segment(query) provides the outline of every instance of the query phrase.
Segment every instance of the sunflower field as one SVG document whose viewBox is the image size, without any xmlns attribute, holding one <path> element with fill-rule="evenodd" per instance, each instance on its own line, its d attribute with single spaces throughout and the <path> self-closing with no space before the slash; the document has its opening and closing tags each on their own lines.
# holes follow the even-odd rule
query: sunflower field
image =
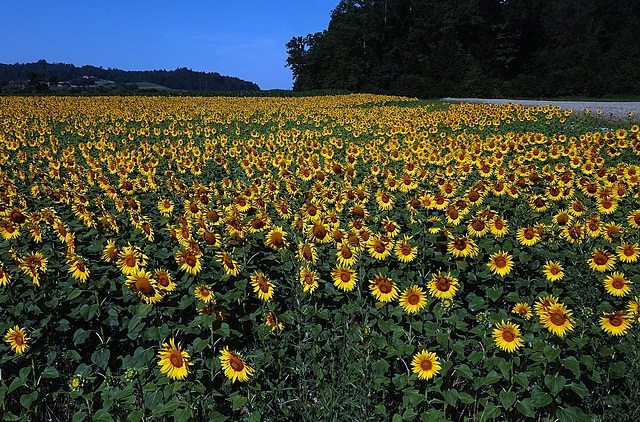
<svg viewBox="0 0 640 422">
<path fill-rule="evenodd" d="M 549 105 L 536 106 L 431 103 L 408 98 L 359 94 L 295 98 L 185 97 L 0 97 L 0 414 L 3 421 L 270 421 L 274 420 L 433 421 L 594 421 L 640 420 L 639 288 L 640 284 L 640 129 L 633 116 L 614 121 Z"/>
</svg>

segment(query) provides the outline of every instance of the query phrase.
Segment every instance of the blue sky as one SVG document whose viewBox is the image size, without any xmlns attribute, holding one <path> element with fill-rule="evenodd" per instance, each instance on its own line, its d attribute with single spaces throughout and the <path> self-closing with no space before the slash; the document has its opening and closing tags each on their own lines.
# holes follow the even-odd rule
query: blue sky
<svg viewBox="0 0 640 422">
<path fill-rule="evenodd" d="M 302 36 L 327 29 L 331 13 L 340 0 L 273 0 L 191 1 L 187 0 L 71 1 L 28 1 L 0 0 L 0 63 L 26 63 L 44 59 L 48 62 L 69 63 L 79 66 L 90 65 L 130 70 L 173 70 L 179 67 L 186 67 L 196 71 L 216 72 L 257 83 L 261 89 L 290 89 L 292 85 L 291 70 L 284 67 L 287 56 L 285 44 L 294 36 Z"/>
</svg>

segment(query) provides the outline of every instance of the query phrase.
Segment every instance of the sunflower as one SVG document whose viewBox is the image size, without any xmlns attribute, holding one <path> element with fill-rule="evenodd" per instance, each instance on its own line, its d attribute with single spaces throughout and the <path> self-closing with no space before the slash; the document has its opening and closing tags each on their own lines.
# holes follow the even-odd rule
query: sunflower
<svg viewBox="0 0 640 422">
<path fill-rule="evenodd" d="M 531 226 L 523 227 L 517 230 L 516 236 L 519 243 L 526 246 L 532 246 L 541 240 L 540 233 Z"/>
<path fill-rule="evenodd" d="M 539 317 L 548 312 L 548 311 L 552 306 L 558 303 L 558 298 L 550 295 L 545 297 L 540 297 L 534 304 L 534 309 L 536 313 Z"/>
<path fill-rule="evenodd" d="M 228 379 L 235 383 L 236 381 L 245 382 L 254 374 L 255 370 L 246 364 L 245 360 L 238 354 L 229 350 L 226 346 L 221 352 L 221 356 L 219 357 L 224 374 Z"/>
<path fill-rule="evenodd" d="M 419 311 L 427 305 L 427 295 L 421 287 L 414 285 L 404 290 L 399 299 L 400 304 L 404 311 L 411 314 Z"/>
<path fill-rule="evenodd" d="M 299 278 L 300 282 L 303 287 L 303 292 L 313 293 L 314 290 L 318 288 L 319 284 L 318 283 L 318 277 L 316 272 L 305 267 L 301 267 L 299 273 Z"/>
<path fill-rule="evenodd" d="M 286 234 L 280 226 L 273 226 L 265 238 L 265 244 L 273 249 L 279 250 L 288 248 L 289 243 L 286 239 Z"/>
<path fill-rule="evenodd" d="M 46 273 L 47 269 L 48 258 L 39 252 L 30 252 L 27 256 L 19 260 L 18 265 L 21 270 L 26 274 L 30 276 L 34 285 L 40 286 L 40 276 L 45 273 Z"/>
<path fill-rule="evenodd" d="M 445 274 L 441 274 L 440 272 L 437 274 L 433 274 L 432 279 L 427 285 L 429 290 L 429 294 L 433 297 L 440 299 L 450 298 L 454 297 L 459 287 L 459 283 L 457 278 L 451 277 L 449 273 Z"/>
<path fill-rule="evenodd" d="M 418 251 L 418 247 L 412 247 L 408 241 L 412 238 L 408 236 L 404 236 L 403 239 L 396 241 L 394 249 L 394 254 L 401 262 L 406 263 L 413 261 L 417 257 Z"/>
<path fill-rule="evenodd" d="M 70 267 L 67 272 L 71 273 L 72 277 L 84 282 L 89 278 L 90 272 L 87 266 L 86 261 L 81 258 L 77 256 L 71 256 L 67 258 L 67 264 Z"/>
<path fill-rule="evenodd" d="M 198 252 L 191 249 L 186 249 L 177 251 L 175 257 L 176 263 L 180 265 L 180 269 L 190 274 L 197 275 L 202 269 L 202 264 L 201 262 L 202 254 Z"/>
<path fill-rule="evenodd" d="M 384 260 L 390 255 L 392 250 L 393 250 L 394 244 L 393 240 L 385 236 L 379 235 L 381 236 L 375 236 L 370 239 L 367 244 L 367 249 L 370 255 L 374 258 L 378 260 Z"/>
<path fill-rule="evenodd" d="M 560 280 L 564 277 L 563 266 L 559 263 L 555 261 L 548 261 L 543 267 L 543 272 L 547 280 L 552 282 Z"/>
<path fill-rule="evenodd" d="M 370 281 L 369 289 L 370 289 L 373 296 L 380 302 L 386 303 L 391 301 L 398 297 L 399 293 L 399 290 L 396 285 L 392 280 L 385 276 L 378 274 Z"/>
<path fill-rule="evenodd" d="M 270 327 L 272 331 L 280 331 L 284 328 L 284 324 L 282 320 L 273 312 L 269 312 L 266 317 L 265 320 L 265 324 Z"/>
<path fill-rule="evenodd" d="M 520 303 L 515 304 L 512 310 L 512 313 L 516 314 L 525 319 L 528 320 L 530 319 L 532 315 L 532 311 L 530 306 L 529 304 L 520 302 Z"/>
<path fill-rule="evenodd" d="M 135 273 L 143 267 L 146 266 L 148 257 L 138 248 L 130 244 L 119 251 L 116 263 L 124 275 L 130 275 Z"/>
<path fill-rule="evenodd" d="M 160 213 L 164 216 L 170 216 L 174 209 L 174 204 L 171 200 L 167 199 L 162 199 L 158 201 L 157 207 Z"/>
<path fill-rule="evenodd" d="M 632 325 L 633 319 L 632 314 L 623 312 L 617 312 L 610 314 L 605 313 L 600 318 L 600 326 L 607 334 L 615 336 L 619 336 L 624 335 L 628 332 Z"/>
<path fill-rule="evenodd" d="M 588 261 L 589 267 L 596 271 L 603 272 L 608 271 L 614 268 L 615 262 L 615 255 L 610 255 L 604 250 L 596 248 L 592 253 Z"/>
<path fill-rule="evenodd" d="M 348 268 L 342 267 L 338 267 L 332 270 L 331 275 L 334 286 L 344 291 L 352 291 L 355 287 L 357 280 L 357 274 L 352 270 Z"/>
<path fill-rule="evenodd" d="M 481 237 L 487 234 L 490 230 L 490 225 L 483 219 L 478 217 L 474 217 L 468 222 L 467 229 L 470 235 L 474 237 Z"/>
<path fill-rule="evenodd" d="M 490 221 L 489 226 L 491 233 L 496 237 L 502 237 L 509 233 L 509 228 L 506 220 L 501 217 L 497 216 L 492 220 Z"/>
<path fill-rule="evenodd" d="M 630 284 L 634 284 L 627 279 L 623 273 L 616 271 L 604 280 L 604 285 L 605 289 L 610 295 L 618 297 L 623 297 L 629 294 L 631 290 Z"/>
<path fill-rule="evenodd" d="M 502 251 L 498 251 L 490 256 L 489 261 L 487 265 L 492 272 L 502 277 L 510 273 L 514 265 L 512 256 L 507 253 Z"/>
<path fill-rule="evenodd" d="M 383 211 L 389 211 L 393 209 L 394 203 L 394 197 L 386 192 L 382 190 L 378 190 L 376 194 L 376 201 L 379 208 Z"/>
<path fill-rule="evenodd" d="M 214 296 L 214 294 L 211 290 L 207 285 L 201 285 L 195 288 L 195 297 L 206 304 L 209 304 L 212 300 Z"/>
<path fill-rule="evenodd" d="M 108 240 L 102 251 L 101 259 L 107 262 L 115 263 L 118 257 L 119 252 L 114 240 Z"/>
<path fill-rule="evenodd" d="M 176 379 L 180 380 L 185 379 L 190 372 L 188 366 L 193 364 L 189 362 L 190 357 L 188 353 L 180 349 L 180 343 L 175 344 L 175 339 L 171 338 L 169 343 L 163 343 L 157 355 L 159 359 L 158 365 L 161 366 L 160 371 L 167 374 L 168 377 L 174 380 Z"/>
<path fill-rule="evenodd" d="M 16 353 L 21 354 L 29 347 L 26 341 L 31 339 L 27 337 L 26 338 L 25 329 L 21 328 L 17 325 L 9 329 L 5 335 L 5 340 Z"/>
<path fill-rule="evenodd" d="M 630 226 L 635 229 L 640 229 L 640 210 L 634 210 L 629 213 L 627 217 L 627 221 Z"/>
<path fill-rule="evenodd" d="M 571 317 L 572 311 L 568 310 L 564 304 L 560 303 L 555 304 L 550 306 L 546 313 L 545 313 L 540 316 L 540 322 L 552 333 L 561 337 L 562 337 L 569 331 L 573 330 L 575 323 Z"/>
<path fill-rule="evenodd" d="M 75 375 L 69 379 L 68 385 L 71 390 L 75 391 L 79 390 L 82 386 L 84 382 L 83 378 L 81 374 L 77 374 Z"/>
<path fill-rule="evenodd" d="M 639 323 L 640 321 L 640 298 L 637 296 L 635 296 L 634 299 L 629 301 L 627 307 L 627 312 L 632 315 L 638 316 Z"/>
<path fill-rule="evenodd" d="M 307 263 L 312 265 L 316 265 L 318 258 L 318 254 L 317 249 L 314 244 L 310 242 L 305 241 L 300 243 L 298 249 L 298 256 L 299 260 Z"/>
<path fill-rule="evenodd" d="M 250 278 L 254 293 L 258 293 L 259 298 L 264 301 L 269 301 L 273 298 L 275 290 L 275 284 L 270 281 L 264 274 L 263 272 L 257 271 L 252 274 Z"/>
<path fill-rule="evenodd" d="M 237 261 L 233 260 L 232 256 L 228 253 L 223 251 L 221 251 L 215 254 L 218 260 L 222 265 L 225 270 L 226 274 L 232 276 L 237 276 L 241 270 L 241 266 Z"/>
<path fill-rule="evenodd" d="M 6 285 L 10 284 L 11 280 L 11 279 L 8 272 L 4 270 L 4 269 L 1 262 L 0 263 L 0 287 L 6 286 Z"/>
<path fill-rule="evenodd" d="M 478 248 L 475 242 L 467 237 L 463 237 L 459 238 L 457 237 L 450 240 L 447 245 L 447 251 L 455 256 L 455 257 L 460 258 L 468 257 L 473 258 L 478 254 Z"/>
<path fill-rule="evenodd" d="M 502 350 L 510 353 L 516 351 L 524 345 L 520 331 L 520 327 L 516 324 L 502 320 L 501 322 L 497 324 L 493 331 L 493 336 L 496 346 Z"/>
<path fill-rule="evenodd" d="M 153 275 L 144 269 L 140 269 L 132 274 L 128 274 L 126 283 L 134 292 L 138 294 L 143 301 L 148 304 L 152 304 L 161 301 L 164 295 L 157 286 L 156 282 L 153 278 Z"/>
<path fill-rule="evenodd" d="M 15 239 L 19 237 L 21 233 L 15 225 L 10 222 L 6 221 L 0 221 L 0 233 L 5 240 Z"/>
<path fill-rule="evenodd" d="M 632 263 L 637 261 L 640 256 L 640 249 L 637 243 L 624 243 L 616 248 L 616 254 L 620 260 L 626 263 Z"/>
<path fill-rule="evenodd" d="M 441 365 L 437 356 L 435 353 L 424 350 L 413 356 L 413 359 L 411 364 L 413 373 L 417 375 L 419 379 L 428 380 L 440 372 Z"/>
<path fill-rule="evenodd" d="M 166 292 L 170 292 L 176 290 L 177 284 L 173 280 L 169 271 L 160 269 L 154 271 L 153 277 L 156 282 L 158 288 Z"/>
<path fill-rule="evenodd" d="M 347 242 L 343 241 L 338 247 L 336 254 L 336 258 L 339 264 L 344 267 L 351 267 L 357 262 L 359 253 L 357 247 L 351 246 Z"/>
<path fill-rule="evenodd" d="M 584 230 L 582 226 L 578 223 L 574 224 L 568 224 L 563 227 L 561 233 L 561 237 L 567 241 L 572 243 L 581 242 L 584 240 Z"/>
</svg>

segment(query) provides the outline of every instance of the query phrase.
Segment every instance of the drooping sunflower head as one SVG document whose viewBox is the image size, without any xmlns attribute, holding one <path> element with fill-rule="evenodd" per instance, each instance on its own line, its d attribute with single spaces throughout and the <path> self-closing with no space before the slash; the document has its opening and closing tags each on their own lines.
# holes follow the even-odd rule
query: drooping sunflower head
<svg viewBox="0 0 640 422">
<path fill-rule="evenodd" d="M 299 274 L 299 278 L 300 282 L 303 287 L 303 292 L 313 293 L 314 290 L 318 288 L 319 284 L 318 283 L 318 277 L 316 272 L 305 267 L 301 267 Z"/>
<path fill-rule="evenodd" d="M 265 238 L 266 245 L 276 250 L 286 249 L 289 245 L 289 243 L 286 239 L 286 234 L 283 229 L 279 226 L 273 226 Z"/>
<path fill-rule="evenodd" d="M 202 269 L 202 264 L 201 262 L 202 254 L 189 248 L 183 250 L 179 250 L 176 254 L 175 258 L 178 265 L 180 265 L 180 269 L 190 274 L 197 275 Z"/>
<path fill-rule="evenodd" d="M 456 237 L 448 242 L 447 247 L 447 251 L 453 255 L 458 258 L 470 257 L 471 258 L 475 257 L 478 253 L 478 248 L 474 241 L 466 237 Z"/>
<path fill-rule="evenodd" d="M 212 290 L 206 285 L 201 285 L 195 288 L 195 297 L 206 304 L 208 304 L 213 300 L 214 296 L 214 294 Z"/>
</svg>

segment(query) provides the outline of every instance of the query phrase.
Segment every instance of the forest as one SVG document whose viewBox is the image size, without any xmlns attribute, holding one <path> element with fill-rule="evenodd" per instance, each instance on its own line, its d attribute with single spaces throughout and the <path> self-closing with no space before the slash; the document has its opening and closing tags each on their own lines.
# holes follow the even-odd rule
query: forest
<svg viewBox="0 0 640 422">
<path fill-rule="evenodd" d="M 0 64 L 0 88 L 9 86 L 9 82 L 21 82 L 21 84 L 13 84 L 13 89 L 22 92 L 41 92 L 48 91 L 50 87 L 66 84 L 78 87 L 88 87 L 94 84 L 96 80 L 107 80 L 115 82 L 118 88 L 132 90 L 124 84 L 133 84 L 144 82 L 160 85 L 174 90 L 193 91 L 255 91 L 260 89 L 258 85 L 235 77 L 223 76 L 216 72 L 200 72 L 185 68 L 179 68 L 175 70 L 127 71 L 118 69 L 89 66 L 76 67 L 72 64 L 58 63 L 49 63 L 43 59 L 35 63 L 15 64 Z"/>
<path fill-rule="evenodd" d="M 436 98 L 448 96 L 509 97 L 614 97 L 637 98 L 640 94 L 640 0 L 342 0 L 332 12 L 328 28 L 322 32 L 294 37 L 287 43 L 287 65 L 293 72 L 294 90 L 325 89 L 345 89 L 350 91 L 405 95 L 423 98 Z"/>
</svg>

